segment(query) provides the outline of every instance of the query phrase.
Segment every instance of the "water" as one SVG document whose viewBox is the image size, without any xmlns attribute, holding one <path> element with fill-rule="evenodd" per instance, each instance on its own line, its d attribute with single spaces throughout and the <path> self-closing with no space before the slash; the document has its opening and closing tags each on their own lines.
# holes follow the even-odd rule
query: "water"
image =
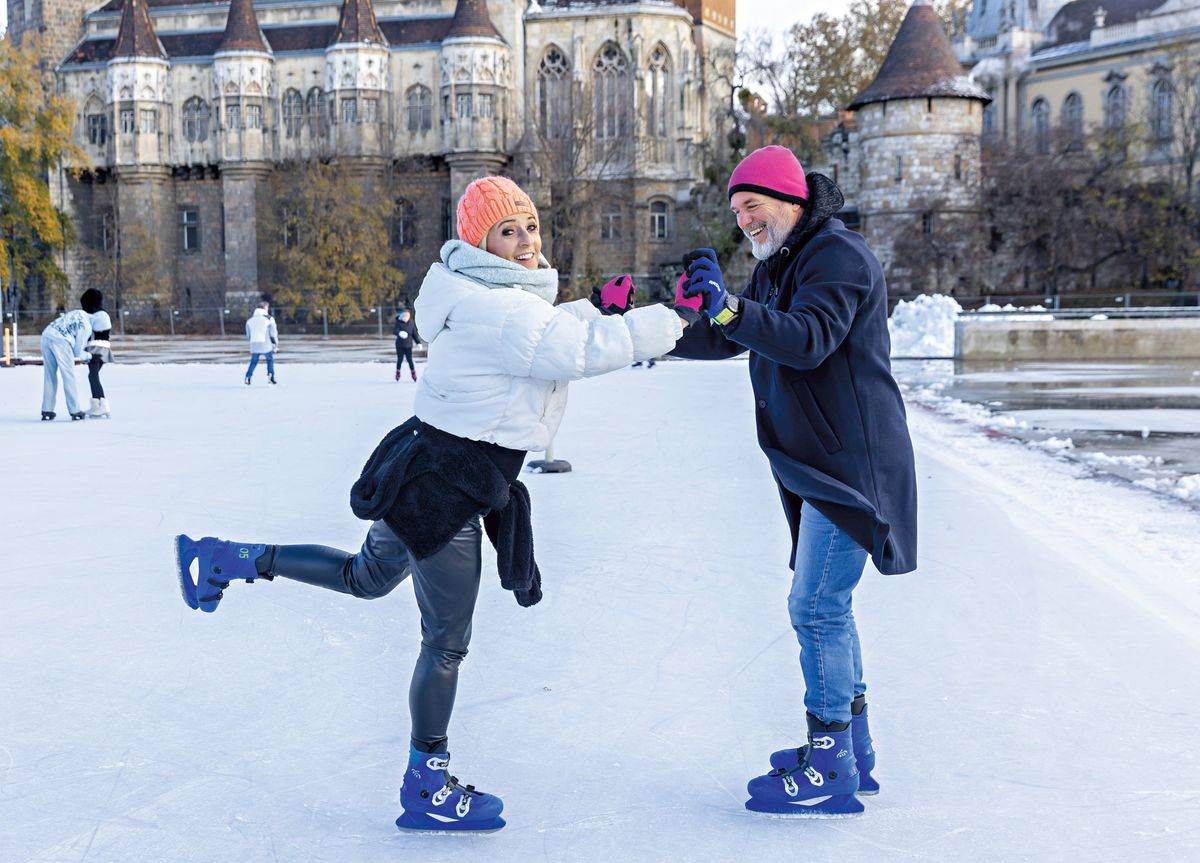
<svg viewBox="0 0 1200 863">
<path fill-rule="evenodd" d="M 945 360 L 895 360 L 894 371 L 908 398 L 1074 460 L 1098 473 L 1137 483 L 1200 505 L 1200 488 L 1193 497 L 1188 477 L 1200 474 L 1200 360 L 1163 362 L 1061 363 L 968 363 Z"/>
</svg>

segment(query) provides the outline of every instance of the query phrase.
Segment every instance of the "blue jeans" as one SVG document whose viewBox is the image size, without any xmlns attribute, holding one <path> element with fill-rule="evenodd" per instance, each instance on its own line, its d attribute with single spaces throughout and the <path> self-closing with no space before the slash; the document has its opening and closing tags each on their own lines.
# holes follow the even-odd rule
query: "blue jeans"
<svg viewBox="0 0 1200 863">
<path fill-rule="evenodd" d="M 852 593 L 861 578 L 868 554 L 865 550 L 806 501 L 802 506 L 797 546 L 795 573 L 788 599 L 789 615 L 801 648 L 800 663 L 806 687 L 804 702 L 807 711 L 826 723 L 851 721 L 851 700 L 865 692 L 859 639 L 852 611 Z"/>
<path fill-rule="evenodd" d="M 43 359 L 44 379 L 42 412 L 54 412 L 57 399 L 57 378 L 61 374 L 68 412 L 74 414 L 82 412 L 78 399 L 74 365 L 74 355 L 73 346 L 65 340 L 43 335 L 40 341 L 40 346 Z"/>
<path fill-rule="evenodd" d="M 267 365 L 268 374 L 274 376 L 274 365 L 273 352 L 267 352 L 264 354 L 256 353 L 252 353 L 249 365 L 246 374 L 247 379 L 251 378 L 257 366 L 260 356 L 265 356 Z"/>
</svg>

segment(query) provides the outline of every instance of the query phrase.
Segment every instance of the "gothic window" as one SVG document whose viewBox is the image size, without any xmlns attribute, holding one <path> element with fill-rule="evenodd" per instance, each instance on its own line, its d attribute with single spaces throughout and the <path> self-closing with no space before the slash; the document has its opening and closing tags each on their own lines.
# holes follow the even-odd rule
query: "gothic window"
<svg viewBox="0 0 1200 863">
<path fill-rule="evenodd" d="M 405 199 L 396 199 L 391 240 L 393 249 L 397 250 L 414 247 L 417 243 L 417 210 L 415 204 Z"/>
<path fill-rule="evenodd" d="M 290 207 L 284 206 L 279 209 L 279 215 L 282 232 L 281 240 L 284 248 L 290 249 L 298 247 L 300 243 L 299 220 L 299 211 Z"/>
<path fill-rule="evenodd" d="M 418 84 L 407 91 L 407 130 L 412 133 L 418 133 L 430 130 L 432 126 L 432 98 L 430 89 Z"/>
<path fill-rule="evenodd" d="M 564 54 L 556 47 L 551 47 L 546 53 L 540 63 L 537 75 L 537 100 L 538 122 L 543 134 L 550 138 L 561 138 L 571 127 L 571 81 L 569 64 Z"/>
<path fill-rule="evenodd" d="M 1067 136 L 1069 149 L 1080 149 L 1083 145 L 1083 104 L 1082 97 L 1077 93 L 1071 92 L 1064 101 L 1062 118 L 1062 124 Z"/>
<path fill-rule="evenodd" d="M 357 123 L 357 99 L 353 97 L 349 98 L 345 98 L 341 100 L 341 121 L 343 124 L 350 125 Z"/>
<path fill-rule="evenodd" d="M 1163 78 L 1153 84 L 1151 96 L 1151 127 L 1152 139 L 1156 144 L 1165 145 L 1172 141 L 1174 136 L 1173 107 L 1174 87 L 1169 79 Z"/>
<path fill-rule="evenodd" d="M 494 94 L 478 94 L 477 102 L 478 116 L 481 118 L 493 118 L 495 113 L 494 98 Z"/>
<path fill-rule="evenodd" d="M 303 126 L 304 108 L 304 100 L 300 92 L 294 89 L 287 89 L 282 104 L 282 111 L 285 134 L 287 138 L 299 138 Z"/>
<path fill-rule="evenodd" d="M 116 214 L 114 210 L 110 208 L 103 211 L 99 226 L 98 239 L 101 250 L 107 254 L 114 254 L 117 250 Z"/>
<path fill-rule="evenodd" d="M 1124 89 L 1120 84 L 1115 84 L 1108 91 L 1105 98 L 1105 127 L 1108 132 L 1115 134 L 1122 133 L 1126 124 L 1126 94 Z"/>
<path fill-rule="evenodd" d="M 245 128 L 250 129 L 262 129 L 262 116 L 261 105 L 253 104 L 245 106 Z"/>
<path fill-rule="evenodd" d="M 239 104 L 234 104 L 226 106 L 226 129 L 231 130 L 237 130 L 241 128 L 241 109 Z"/>
<path fill-rule="evenodd" d="M 650 239 L 657 241 L 664 241 L 669 239 L 669 208 L 666 202 L 656 201 L 650 204 Z"/>
<path fill-rule="evenodd" d="M 1050 111 L 1048 102 L 1044 99 L 1040 98 L 1034 101 L 1031 109 L 1033 142 L 1035 152 L 1047 155 L 1050 151 Z"/>
<path fill-rule="evenodd" d="M 130 109 L 122 109 L 120 112 L 120 128 L 122 134 L 133 134 L 135 130 L 134 110 Z"/>
<path fill-rule="evenodd" d="M 613 241 L 620 240 L 622 236 L 622 227 L 623 215 L 619 205 L 608 205 L 600 216 L 600 236 L 602 240 Z"/>
<path fill-rule="evenodd" d="M 206 102 L 198 97 L 193 97 L 185 101 L 182 110 L 182 128 L 185 139 L 190 142 L 206 141 L 208 135 L 208 123 L 210 115 L 210 110 Z"/>
<path fill-rule="evenodd" d="M 473 96 L 471 93 L 457 93 L 455 103 L 455 113 L 457 118 L 462 119 L 467 119 L 472 117 L 474 112 L 472 108 Z"/>
<path fill-rule="evenodd" d="M 650 137 L 666 138 L 672 126 L 669 115 L 673 101 L 671 93 L 671 64 L 669 54 L 661 44 L 651 52 L 646 81 L 646 132 Z"/>
<path fill-rule="evenodd" d="M 630 94 L 630 79 L 628 66 L 625 56 L 615 43 L 609 42 L 603 46 L 597 55 L 593 67 L 595 138 L 603 140 L 624 139 L 629 134 Z"/>
<path fill-rule="evenodd" d="M 88 127 L 88 140 L 90 144 L 102 146 L 107 142 L 107 115 L 103 113 L 93 113 L 88 115 L 87 119 Z"/>
<path fill-rule="evenodd" d="M 158 132 L 158 113 L 156 109 L 140 109 L 139 114 L 139 132 L 143 134 L 153 134 Z"/>
<path fill-rule="evenodd" d="M 193 208 L 181 208 L 179 211 L 180 251 L 184 253 L 194 253 L 200 250 L 200 223 L 198 210 Z"/>
<path fill-rule="evenodd" d="M 326 95 L 320 87 L 314 87 L 309 90 L 306 98 L 305 109 L 310 135 L 324 137 L 328 134 L 329 118 Z"/>
<path fill-rule="evenodd" d="M 363 123 L 374 123 L 378 122 L 378 98 L 364 98 L 362 101 L 362 119 Z"/>
</svg>

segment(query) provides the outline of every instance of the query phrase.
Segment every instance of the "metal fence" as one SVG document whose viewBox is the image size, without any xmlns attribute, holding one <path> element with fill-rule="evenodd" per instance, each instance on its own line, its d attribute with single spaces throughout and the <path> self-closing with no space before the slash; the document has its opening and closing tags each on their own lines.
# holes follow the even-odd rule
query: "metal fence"
<svg viewBox="0 0 1200 863">
<path fill-rule="evenodd" d="M 953 299 L 965 310 L 974 311 L 986 305 L 1023 307 L 1040 306 L 1048 310 L 1079 310 L 1083 312 L 1093 312 L 1101 310 L 1149 308 L 1164 309 L 1195 309 L 1200 307 L 1200 290 L 1182 291 L 1149 291 L 1137 290 L 1123 293 L 1109 292 L 1074 292 L 1056 295 L 1024 293 L 977 295 L 963 296 L 952 294 Z M 894 294 L 889 297 L 889 310 L 902 300 L 911 302 L 920 294 Z"/>
</svg>

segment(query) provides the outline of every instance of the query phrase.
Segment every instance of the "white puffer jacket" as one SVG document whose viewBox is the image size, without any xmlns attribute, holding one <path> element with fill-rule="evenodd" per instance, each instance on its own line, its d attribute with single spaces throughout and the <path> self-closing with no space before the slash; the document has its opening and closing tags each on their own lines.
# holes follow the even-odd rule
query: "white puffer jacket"
<svg viewBox="0 0 1200 863">
<path fill-rule="evenodd" d="M 629 310 L 624 316 L 602 316 L 587 299 L 556 306 L 529 291 L 512 287 L 493 287 L 452 271 L 440 262 L 429 269 L 415 302 L 416 319 L 429 346 L 427 369 L 419 381 L 414 400 L 414 414 L 423 421 L 451 434 L 523 451 L 544 451 L 556 432 L 565 409 L 568 381 L 609 372 L 671 351 L 684 329 L 678 316 L 663 304 Z"/>
</svg>

